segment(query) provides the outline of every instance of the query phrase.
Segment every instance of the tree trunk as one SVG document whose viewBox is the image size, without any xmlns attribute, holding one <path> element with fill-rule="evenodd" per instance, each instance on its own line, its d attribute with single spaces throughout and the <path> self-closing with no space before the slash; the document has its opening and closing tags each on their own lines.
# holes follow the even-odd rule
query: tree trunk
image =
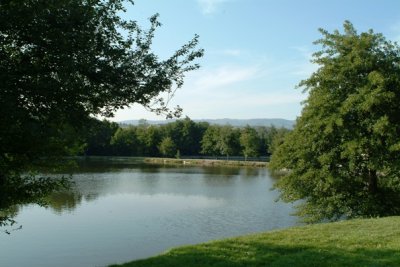
<svg viewBox="0 0 400 267">
<path fill-rule="evenodd" d="M 369 170 L 368 173 L 368 188 L 370 193 L 372 194 L 376 194 L 378 190 L 378 181 L 377 172 L 374 170 Z"/>
</svg>

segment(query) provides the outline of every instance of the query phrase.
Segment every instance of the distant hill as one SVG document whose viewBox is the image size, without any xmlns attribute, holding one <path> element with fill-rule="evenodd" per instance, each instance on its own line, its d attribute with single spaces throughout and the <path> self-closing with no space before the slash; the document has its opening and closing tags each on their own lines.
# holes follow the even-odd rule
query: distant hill
<svg viewBox="0 0 400 267">
<path fill-rule="evenodd" d="M 293 120 L 289 120 L 277 118 L 267 119 L 266 118 L 262 119 L 231 119 L 226 118 L 222 119 L 208 119 L 192 120 L 198 122 L 207 122 L 211 124 L 220 125 L 229 125 L 239 127 L 243 127 L 247 125 L 252 126 L 274 126 L 278 128 L 282 127 L 285 128 L 292 129 L 294 125 L 295 121 Z M 151 125 L 160 125 L 170 123 L 175 120 L 146 120 L 147 123 Z M 126 120 L 124 121 L 120 121 L 119 124 L 132 125 L 138 125 L 141 120 Z"/>
</svg>

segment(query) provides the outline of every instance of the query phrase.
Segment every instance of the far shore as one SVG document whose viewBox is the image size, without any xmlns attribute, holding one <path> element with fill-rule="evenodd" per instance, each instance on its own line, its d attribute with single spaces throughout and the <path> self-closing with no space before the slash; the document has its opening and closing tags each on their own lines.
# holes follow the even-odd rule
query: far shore
<svg viewBox="0 0 400 267">
<path fill-rule="evenodd" d="M 241 166 L 247 167 L 251 167 L 264 168 L 268 166 L 268 162 L 256 161 L 246 161 L 232 160 L 210 159 L 185 159 L 163 158 L 154 158 L 144 158 L 144 163 L 154 164 L 177 165 L 200 166 L 222 166 L 243 167 Z"/>
</svg>

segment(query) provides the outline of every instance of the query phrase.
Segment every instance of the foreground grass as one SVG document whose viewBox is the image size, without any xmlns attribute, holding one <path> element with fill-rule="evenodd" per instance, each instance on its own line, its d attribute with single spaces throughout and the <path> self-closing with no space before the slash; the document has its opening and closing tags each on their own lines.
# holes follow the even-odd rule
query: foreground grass
<svg viewBox="0 0 400 267">
<path fill-rule="evenodd" d="M 322 224 L 292 228 L 285 230 L 264 233 L 246 236 L 173 249 L 164 254 L 151 258 L 113 266 L 136 267 L 161 266 L 165 267 L 170 266 L 178 267 L 183 266 L 218 266 L 222 267 L 257 266 L 400 266 L 400 217 L 390 217 L 386 218 L 358 220 L 353 220 L 335 223 Z"/>
<path fill-rule="evenodd" d="M 185 159 L 163 158 L 144 158 L 144 163 L 157 164 L 176 165 L 209 166 L 235 166 L 240 167 L 238 166 L 257 167 L 266 167 L 268 162 L 250 161 L 225 160 L 202 159 Z"/>
</svg>

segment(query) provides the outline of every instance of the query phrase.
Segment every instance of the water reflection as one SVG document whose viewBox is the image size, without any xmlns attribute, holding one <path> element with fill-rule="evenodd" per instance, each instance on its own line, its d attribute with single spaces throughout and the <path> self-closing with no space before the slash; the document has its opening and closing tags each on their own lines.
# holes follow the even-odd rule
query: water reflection
<svg viewBox="0 0 400 267">
<path fill-rule="evenodd" d="M 275 202 L 278 193 L 270 190 L 274 182 L 265 169 L 206 167 L 185 167 L 144 165 L 139 162 L 129 159 L 125 161 L 119 158 L 110 160 L 98 159 L 85 160 L 80 162 L 72 177 L 74 183 L 71 190 L 52 194 L 49 198 L 49 206 L 45 208 L 34 205 L 20 206 L 16 220 L 24 226 L 22 230 L 0 239 L 0 262 L 2 267 L 15 266 L 50 266 L 100 266 L 154 255 L 174 246 L 197 243 L 209 240 L 290 226 L 296 224 L 297 219 L 289 215 L 293 211 L 291 206 L 280 202 Z"/>
<path fill-rule="evenodd" d="M 58 192 L 60 193 L 55 193 L 48 197 L 49 206 L 56 212 L 58 213 L 62 213 L 64 211 L 71 211 L 75 209 L 82 201 L 82 196 L 78 194 L 76 194 L 72 192 Z"/>
<path fill-rule="evenodd" d="M 76 167 L 73 171 L 76 173 L 89 173 L 121 171 L 121 169 L 128 168 L 138 168 L 145 172 L 148 169 L 154 169 L 150 165 L 144 164 L 141 158 L 117 157 L 83 157 L 81 158 L 77 158 Z"/>
<path fill-rule="evenodd" d="M 231 177 L 239 175 L 240 171 L 240 168 L 230 167 L 206 167 L 208 168 L 204 168 L 204 170 L 205 174 L 212 175 L 218 175 L 227 177 Z"/>
<path fill-rule="evenodd" d="M 50 195 L 47 199 L 47 203 L 49 204 L 45 206 L 51 208 L 55 213 L 61 214 L 64 212 L 72 212 L 84 202 L 95 201 L 100 195 L 96 193 L 90 193 L 83 196 L 80 192 L 74 191 L 65 191 L 63 192 L 56 192 Z"/>
<path fill-rule="evenodd" d="M 71 212 L 83 203 L 93 201 L 103 196 L 125 193 L 147 195 L 153 195 L 162 192 L 169 194 L 203 194 L 210 195 L 221 194 L 217 187 L 222 187 L 231 186 L 240 180 L 249 180 L 266 175 L 266 170 L 257 168 L 215 167 L 196 167 L 184 166 L 180 167 L 164 165 L 144 164 L 140 159 L 124 158 L 84 158 L 78 161 L 78 168 L 74 168 L 74 173 L 72 177 L 73 185 L 69 191 L 57 192 L 50 195 L 47 199 L 50 208 L 54 211 L 60 214 L 64 211 Z M 230 194 L 230 192 L 225 192 L 225 194 Z"/>
</svg>

